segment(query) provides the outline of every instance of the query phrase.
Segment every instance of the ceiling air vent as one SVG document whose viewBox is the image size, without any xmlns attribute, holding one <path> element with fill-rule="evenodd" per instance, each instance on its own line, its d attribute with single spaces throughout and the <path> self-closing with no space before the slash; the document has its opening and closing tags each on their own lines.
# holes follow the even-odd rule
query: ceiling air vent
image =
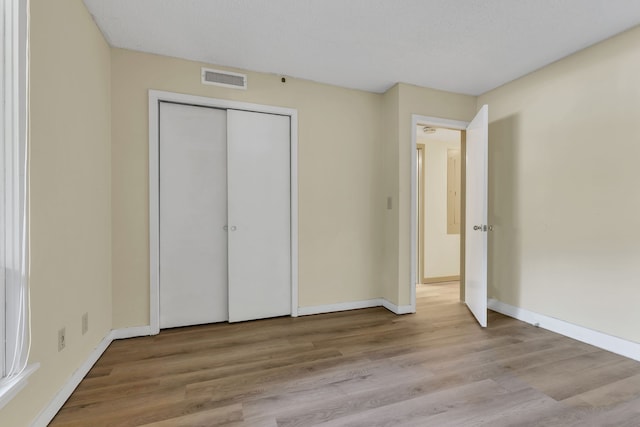
<svg viewBox="0 0 640 427">
<path fill-rule="evenodd" d="M 201 71 L 202 83 L 205 84 L 240 89 L 247 89 L 247 76 L 244 74 L 235 73 L 231 72 L 212 69 L 202 68 Z"/>
</svg>

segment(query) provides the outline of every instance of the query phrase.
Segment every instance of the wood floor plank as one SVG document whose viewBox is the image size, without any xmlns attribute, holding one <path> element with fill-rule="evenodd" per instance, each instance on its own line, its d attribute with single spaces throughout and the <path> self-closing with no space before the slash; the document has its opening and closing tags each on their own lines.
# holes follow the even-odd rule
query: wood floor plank
<svg viewBox="0 0 640 427">
<path fill-rule="evenodd" d="M 193 426 L 264 427 L 321 426 L 569 426 L 640 426 L 640 363 L 552 333 L 490 311 L 488 329 L 479 328 L 466 306 L 459 304 L 457 283 L 417 286 L 417 314 L 396 316 L 381 307 L 294 318 L 286 317 L 234 324 L 218 324 L 163 330 L 159 335 L 113 342 L 52 421 L 51 426 L 137 427 Z"/>
<path fill-rule="evenodd" d="M 316 425 L 324 427 L 351 426 L 397 426 L 409 424 L 418 420 L 426 425 L 442 425 L 428 420 L 439 415 L 454 421 L 460 417 L 450 418 L 451 414 L 459 409 L 468 407 L 471 403 L 486 404 L 493 399 L 504 398 L 506 391 L 490 380 L 484 380 L 478 382 L 466 384 L 444 390 L 415 397 L 348 416 L 335 419 L 330 421 L 310 424 L 294 424 L 298 426 L 305 425 Z"/>
<path fill-rule="evenodd" d="M 563 402 L 569 405 L 578 406 L 603 407 L 610 407 L 635 400 L 640 399 L 640 374 L 629 376 L 620 380 L 603 385 L 603 386 L 592 389 L 564 400 Z"/>
<path fill-rule="evenodd" d="M 347 381 L 335 382 L 316 388 L 314 393 L 288 393 L 277 395 L 278 405 L 274 405 L 273 401 L 256 400 L 244 403 L 245 415 L 249 421 L 254 417 L 263 414 L 278 416 L 278 426 L 307 425 L 313 425 L 315 421 L 320 422 L 400 401 L 436 390 L 435 384 L 429 382 L 430 373 L 422 372 L 408 371 L 388 376 L 381 376 L 377 378 L 366 375 L 353 378 Z M 387 391 L 383 396 L 379 391 L 382 387 Z"/>
<path fill-rule="evenodd" d="M 91 390 L 102 389 L 111 385 L 123 383 L 134 385 L 155 381 L 160 378 L 173 383 L 181 381 L 186 384 L 196 382 L 200 378 L 211 379 L 225 377 L 245 371 L 254 371 L 257 365 L 264 369 L 281 366 L 289 366 L 301 360 L 310 361 L 326 358 L 336 357 L 341 354 L 334 349 L 317 349 L 311 346 L 303 350 L 299 347 L 288 346 L 286 351 L 279 353 L 271 353 L 267 356 L 257 353 L 254 359 L 250 353 L 242 357 L 234 358 L 233 363 L 225 357 L 220 358 L 214 353 L 200 357 L 183 357 L 169 361 L 156 361 L 141 365 L 136 363 L 113 370 L 111 375 L 88 379 L 78 393 L 79 395 L 91 393 Z"/>
<path fill-rule="evenodd" d="M 210 427 L 226 425 L 236 421 L 242 421 L 242 404 L 235 404 L 233 405 L 192 413 L 185 415 L 143 425 L 143 427 Z"/>
</svg>

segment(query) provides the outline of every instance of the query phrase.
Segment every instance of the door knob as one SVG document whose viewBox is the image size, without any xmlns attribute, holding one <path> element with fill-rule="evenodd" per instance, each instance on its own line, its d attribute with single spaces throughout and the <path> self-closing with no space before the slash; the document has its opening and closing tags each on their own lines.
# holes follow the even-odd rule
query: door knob
<svg viewBox="0 0 640 427">
<path fill-rule="evenodd" d="M 231 231 L 235 231 L 236 230 L 236 226 L 231 226 L 230 230 L 231 228 Z"/>
<path fill-rule="evenodd" d="M 482 230 L 482 226 L 476 225 L 474 227 L 473 225 L 473 230 Z"/>
</svg>

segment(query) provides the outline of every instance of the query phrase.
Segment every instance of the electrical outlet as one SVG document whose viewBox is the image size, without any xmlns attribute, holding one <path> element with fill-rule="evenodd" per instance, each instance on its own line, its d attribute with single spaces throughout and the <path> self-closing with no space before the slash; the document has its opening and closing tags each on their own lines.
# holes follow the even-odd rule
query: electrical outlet
<svg viewBox="0 0 640 427">
<path fill-rule="evenodd" d="M 66 344 L 66 332 L 64 327 L 58 331 L 58 351 L 62 351 L 65 348 Z"/>
<path fill-rule="evenodd" d="M 88 331 L 88 312 L 82 315 L 82 335 L 86 334 Z"/>
</svg>

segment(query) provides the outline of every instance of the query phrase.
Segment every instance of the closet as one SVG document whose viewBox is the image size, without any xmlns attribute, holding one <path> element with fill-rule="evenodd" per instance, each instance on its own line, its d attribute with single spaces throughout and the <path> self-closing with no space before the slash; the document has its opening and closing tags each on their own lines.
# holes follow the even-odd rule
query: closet
<svg viewBox="0 0 640 427">
<path fill-rule="evenodd" d="M 159 314 L 161 328 L 166 328 L 225 321 L 243 321 L 291 314 L 291 269 L 290 116 L 190 105 L 168 102 L 159 102 Z"/>
</svg>

